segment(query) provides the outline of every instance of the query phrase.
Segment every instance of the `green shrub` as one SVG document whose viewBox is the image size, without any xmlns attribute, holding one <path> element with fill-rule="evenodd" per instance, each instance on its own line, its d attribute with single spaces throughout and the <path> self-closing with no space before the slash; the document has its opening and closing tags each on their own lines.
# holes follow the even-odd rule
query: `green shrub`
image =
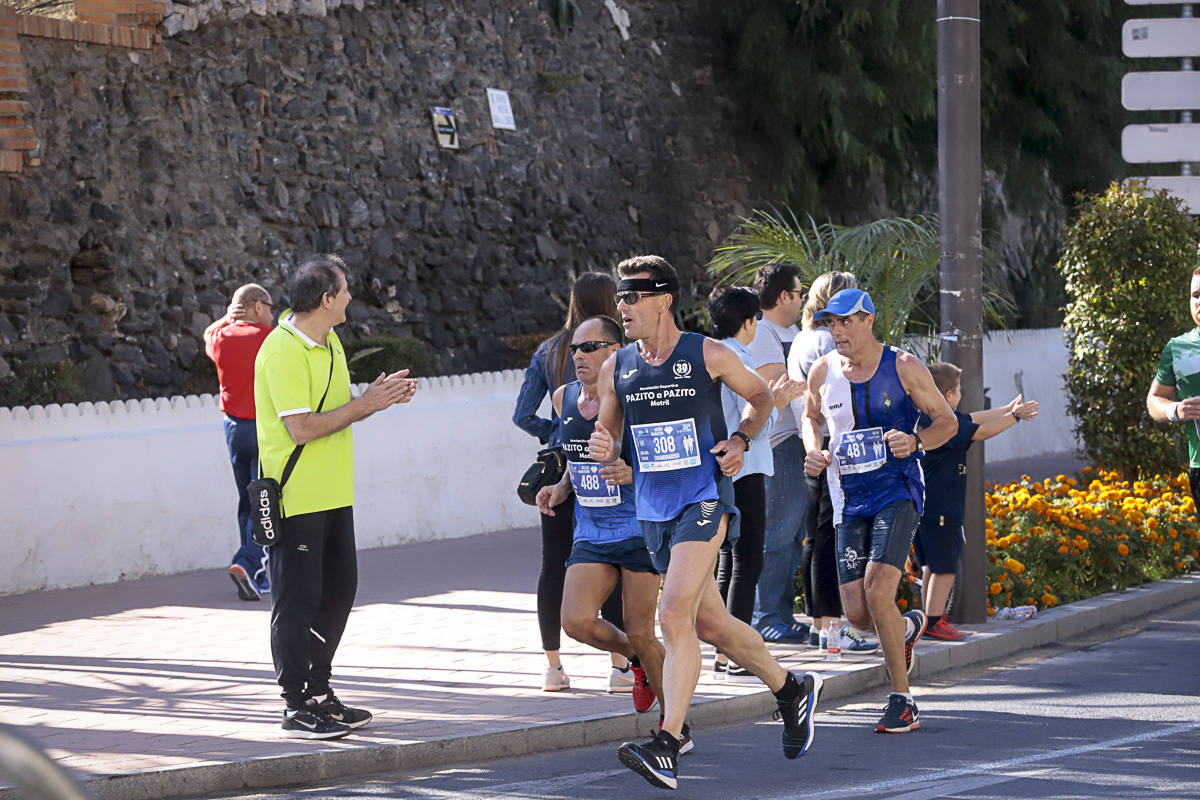
<svg viewBox="0 0 1200 800">
<path fill-rule="evenodd" d="M 15 365 L 11 374 L 0 383 L 0 407 L 8 407 L 74 403 L 82 402 L 86 397 L 82 383 L 80 369 L 71 361 L 51 362 L 24 361 Z"/>
<path fill-rule="evenodd" d="M 368 383 L 376 379 L 380 373 L 389 373 L 406 368 L 410 370 L 410 377 L 427 377 L 436 373 L 436 359 L 424 342 L 411 337 L 396 337 L 389 334 L 377 334 L 369 337 L 344 342 L 351 379 L 353 383 Z"/>
<path fill-rule="evenodd" d="M 1180 201 L 1162 192 L 1147 195 L 1143 184 L 1132 182 L 1123 188 L 1114 183 L 1102 196 L 1082 197 L 1079 217 L 1067 231 L 1064 254 L 1059 266 L 1064 274 L 1069 302 L 1064 322 L 1069 360 L 1067 377 L 1068 407 L 1076 421 L 1075 430 L 1091 462 L 1117 470 L 1125 477 L 1170 472 L 1183 462 L 1176 429 L 1151 423 L 1144 399 L 1166 342 L 1191 327 L 1188 310 L 1188 294 L 1192 270 L 1196 267 L 1200 225 L 1182 210 Z"/>
</svg>

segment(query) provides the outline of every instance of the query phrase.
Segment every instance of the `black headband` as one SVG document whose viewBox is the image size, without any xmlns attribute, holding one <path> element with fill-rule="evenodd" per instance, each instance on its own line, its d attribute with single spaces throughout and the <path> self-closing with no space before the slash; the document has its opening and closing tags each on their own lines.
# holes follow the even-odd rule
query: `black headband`
<svg viewBox="0 0 1200 800">
<path fill-rule="evenodd" d="M 679 288 L 677 281 L 671 279 L 637 278 L 622 278 L 618 284 L 616 292 L 636 291 L 662 293 L 673 293 L 678 292 Z"/>
</svg>

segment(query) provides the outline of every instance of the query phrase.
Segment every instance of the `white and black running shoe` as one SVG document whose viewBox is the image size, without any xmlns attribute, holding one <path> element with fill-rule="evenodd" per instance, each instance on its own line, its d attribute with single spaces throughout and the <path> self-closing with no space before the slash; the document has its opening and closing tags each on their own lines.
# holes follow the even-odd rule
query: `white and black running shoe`
<svg viewBox="0 0 1200 800">
<path fill-rule="evenodd" d="M 335 722 L 345 725 L 352 729 L 360 728 L 373 720 L 373 716 L 368 710 L 344 706 L 332 691 L 325 695 L 307 699 L 306 704 L 306 709 L 315 713 L 325 715 Z"/>
<path fill-rule="evenodd" d="M 287 738 L 314 739 L 332 739 L 344 737 L 351 732 L 350 726 L 330 719 L 327 715 L 304 709 L 285 711 L 281 725 L 282 737 Z"/>
<path fill-rule="evenodd" d="M 796 698 L 791 701 L 776 700 L 778 707 L 772 718 L 783 721 L 782 741 L 785 758 L 794 759 L 805 754 L 811 746 L 815 731 L 814 714 L 824 680 L 818 673 L 808 672 L 798 679 L 800 691 Z"/>
<path fill-rule="evenodd" d="M 657 736 L 642 744 L 627 742 L 618 747 L 618 757 L 623 765 L 645 778 L 649 783 L 660 788 L 677 789 L 677 770 L 678 754 L 675 748 L 660 736 Z"/>
</svg>

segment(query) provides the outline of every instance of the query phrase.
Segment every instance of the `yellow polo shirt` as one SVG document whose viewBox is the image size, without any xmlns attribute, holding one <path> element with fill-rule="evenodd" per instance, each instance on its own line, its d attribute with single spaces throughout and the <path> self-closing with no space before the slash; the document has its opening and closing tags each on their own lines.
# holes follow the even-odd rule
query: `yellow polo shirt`
<svg viewBox="0 0 1200 800">
<path fill-rule="evenodd" d="M 286 463 L 296 445 L 283 420 L 290 415 L 316 411 L 328 383 L 328 392 L 321 410 L 326 413 L 351 401 L 349 372 L 344 351 L 336 334 L 330 331 L 325 344 L 315 342 L 293 326 L 288 316 L 266 337 L 256 357 L 254 391 L 257 416 L 257 437 L 262 475 L 280 480 Z M 354 501 L 354 465 L 352 432 L 349 425 L 342 431 L 307 442 L 283 490 L 282 506 L 286 517 L 351 506 Z M 329 374 L 331 357 L 333 361 L 332 379 Z"/>
</svg>

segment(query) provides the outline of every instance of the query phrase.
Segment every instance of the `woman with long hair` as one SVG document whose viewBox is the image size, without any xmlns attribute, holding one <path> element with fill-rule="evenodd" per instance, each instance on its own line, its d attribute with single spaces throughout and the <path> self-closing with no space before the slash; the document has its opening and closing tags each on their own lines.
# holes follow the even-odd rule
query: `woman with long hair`
<svg viewBox="0 0 1200 800">
<path fill-rule="evenodd" d="M 602 315 L 619 320 L 615 299 L 616 283 L 609 274 L 587 271 L 579 276 L 572 287 L 566 320 L 559 331 L 538 346 L 526 371 L 513 416 L 513 422 L 544 445 L 556 448 L 559 444 L 559 420 L 552 407 L 550 419 L 537 415 L 543 399 L 562 385 L 576 380 L 569 347 L 575 328 L 585 319 Z M 542 687 L 545 692 L 569 689 L 570 684 L 560 659 L 561 607 L 567 560 L 573 543 L 574 495 L 554 509 L 554 516 L 541 515 L 542 555 L 537 591 L 537 614 L 542 644 L 548 663 Z M 634 676 L 624 658 L 614 653 L 609 692 L 633 692 Z M 620 583 L 601 609 L 603 618 L 623 630 Z"/>
<path fill-rule="evenodd" d="M 842 610 L 837 575 L 836 552 L 836 535 L 833 523 L 834 514 L 826 475 L 823 470 L 817 477 L 805 476 L 809 498 L 806 536 L 801 555 L 800 569 L 803 579 L 806 611 L 814 618 L 809 641 L 816 645 L 827 637 L 829 629 L 841 636 L 842 653 L 867 654 L 877 652 L 877 644 L 866 640 L 856 632 L 841 623 Z M 802 311 L 802 330 L 792 343 L 787 363 L 789 377 L 793 380 L 806 382 L 812 366 L 820 357 L 836 349 L 826 321 L 815 322 L 815 314 L 826 307 L 833 295 L 845 288 L 857 288 L 857 278 L 850 272 L 827 272 L 815 278 Z M 805 400 L 804 395 L 792 405 L 797 419 L 803 419 Z"/>
<path fill-rule="evenodd" d="M 724 543 L 719 550 L 717 577 L 718 588 L 731 616 L 750 625 L 753 614 L 757 584 L 763 569 L 767 495 L 765 479 L 775 474 L 770 437 L 779 413 L 773 409 L 767 423 L 754 438 L 745 455 L 742 468 L 733 478 L 734 501 L 740 513 L 740 537 L 734 545 Z M 762 314 L 761 298 L 754 290 L 744 287 L 717 287 L 709 297 L 708 307 L 713 337 L 733 349 L 751 370 L 756 368 L 749 348 L 755 337 Z M 736 430 L 740 422 L 746 401 L 727 387 L 721 387 L 721 399 L 727 430 Z M 745 667 L 730 663 L 723 653 L 717 652 L 713 675 L 725 673 L 726 679 L 736 682 L 759 679 Z"/>
</svg>

